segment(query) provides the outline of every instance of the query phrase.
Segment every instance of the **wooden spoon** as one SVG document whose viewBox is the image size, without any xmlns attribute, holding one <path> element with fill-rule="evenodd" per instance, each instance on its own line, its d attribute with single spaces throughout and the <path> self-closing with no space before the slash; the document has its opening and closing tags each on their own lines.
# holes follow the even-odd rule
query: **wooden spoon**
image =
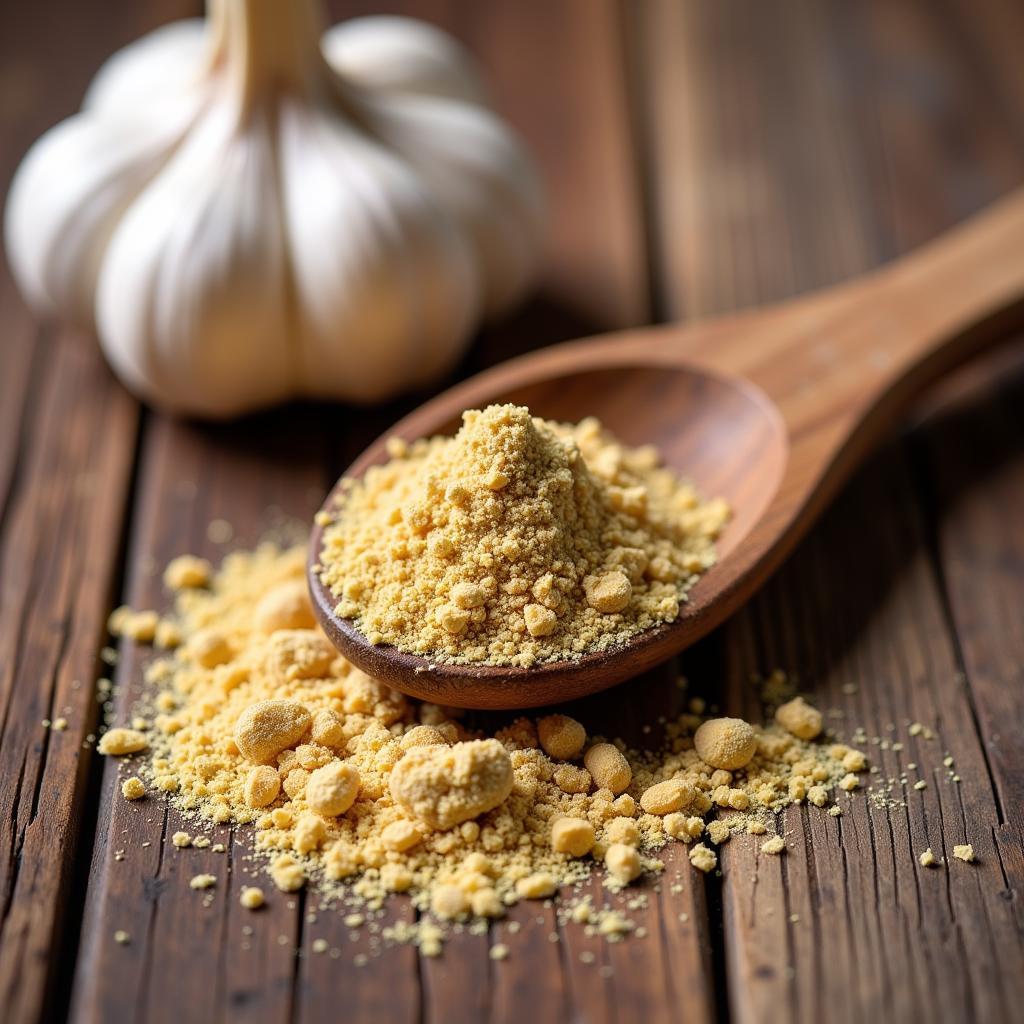
<svg viewBox="0 0 1024 1024">
<path fill-rule="evenodd" d="M 665 660 L 710 631 L 748 599 L 782 561 L 847 476 L 921 388 L 1024 320 L 1024 192 L 1023 188 L 922 249 L 867 276 L 774 307 L 700 323 L 631 330 L 549 348 L 490 369 L 446 391 L 401 420 L 387 435 L 410 439 L 457 430 L 463 410 L 497 402 L 527 405 L 538 416 L 568 422 L 596 414 L 612 432 L 631 445 L 654 443 L 669 466 L 693 481 L 705 497 L 724 496 L 735 513 L 718 544 L 718 563 L 697 582 L 676 621 L 651 629 L 615 650 L 529 668 L 444 664 L 369 643 L 351 622 L 334 615 L 336 600 L 322 585 L 314 568 L 321 548 L 321 527 L 312 534 L 309 579 L 316 613 L 328 637 L 357 667 L 412 696 L 447 705 L 481 708 L 523 708 L 574 699 L 621 682 Z M 356 460 L 346 475 L 354 478 L 387 459 L 382 436 Z"/>
</svg>

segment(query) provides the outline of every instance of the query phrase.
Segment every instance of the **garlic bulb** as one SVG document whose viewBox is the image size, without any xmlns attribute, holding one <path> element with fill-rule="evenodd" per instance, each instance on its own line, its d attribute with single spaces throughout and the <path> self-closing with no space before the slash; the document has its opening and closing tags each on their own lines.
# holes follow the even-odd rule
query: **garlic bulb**
<svg viewBox="0 0 1024 1024">
<path fill-rule="evenodd" d="M 538 184 L 528 160 L 508 128 L 487 108 L 476 73 L 458 44 L 433 27 L 405 18 L 376 17 L 344 22 L 320 37 L 317 0 L 210 0 L 208 17 L 169 24 L 114 55 L 94 78 L 80 113 L 51 129 L 31 149 L 17 173 L 6 205 L 5 242 L 16 279 L 31 304 L 96 330 L 109 361 L 129 387 L 158 405 L 192 414 L 223 418 L 301 395 L 369 402 L 427 383 L 452 364 L 481 318 L 500 312 L 523 294 L 537 266 L 541 216 Z"/>
</svg>

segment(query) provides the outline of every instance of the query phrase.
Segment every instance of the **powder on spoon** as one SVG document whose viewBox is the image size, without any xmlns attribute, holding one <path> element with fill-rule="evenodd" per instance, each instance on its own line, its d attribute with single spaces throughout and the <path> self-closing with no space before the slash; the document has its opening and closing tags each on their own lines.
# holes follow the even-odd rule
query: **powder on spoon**
<svg viewBox="0 0 1024 1024">
<path fill-rule="evenodd" d="M 730 515 L 724 500 L 702 501 L 693 488 L 661 465 L 653 447 L 628 448 L 616 440 L 592 417 L 570 426 L 533 417 L 525 407 L 502 405 L 465 413 L 457 435 L 390 445 L 391 462 L 368 470 L 361 480 L 347 480 L 337 507 L 325 517 L 319 577 L 338 599 L 337 614 L 353 621 L 369 640 L 445 662 L 527 666 L 579 656 L 621 644 L 654 625 L 674 621 L 689 589 L 715 560 L 714 541 Z"/>
</svg>

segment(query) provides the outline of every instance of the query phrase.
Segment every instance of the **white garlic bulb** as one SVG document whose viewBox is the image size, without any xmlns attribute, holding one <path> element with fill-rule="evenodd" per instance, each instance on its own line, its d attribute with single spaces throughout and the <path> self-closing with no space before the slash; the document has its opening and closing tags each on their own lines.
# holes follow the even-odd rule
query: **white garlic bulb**
<svg viewBox="0 0 1024 1024">
<path fill-rule="evenodd" d="M 94 78 L 81 112 L 51 129 L 31 149 L 17 173 L 6 205 L 5 242 L 16 279 L 31 304 L 96 330 L 112 366 L 133 391 L 166 408 L 213 418 L 234 415 L 301 395 L 369 402 L 427 383 L 453 363 L 481 318 L 500 312 L 523 294 L 537 267 L 541 218 L 539 188 L 529 161 L 509 129 L 487 108 L 476 73 L 460 47 L 437 29 L 406 18 L 370 17 L 337 25 L 320 38 L 317 0 L 210 0 L 208 17 L 167 25 L 113 56 Z"/>
</svg>

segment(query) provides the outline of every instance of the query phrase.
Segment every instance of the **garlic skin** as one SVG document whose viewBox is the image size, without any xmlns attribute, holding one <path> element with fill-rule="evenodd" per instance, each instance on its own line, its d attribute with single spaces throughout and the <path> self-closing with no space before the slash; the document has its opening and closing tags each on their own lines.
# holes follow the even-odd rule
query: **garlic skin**
<svg viewBox="0 0 1024 1024">
<path fill-rule="evenodd" d="M 167 25 L 114 55 L 93 79 L 81 111 L 45 134 L 29 152 L 14 178 L 5 213 L 5 241 L 15 279 L 32 305 L 96 330 L 111 366 L 134 392 L 164 409 L 216 419 L 236 415 L 300 396 L 371 402 L 429 383 L 454 364 L 481 318 L 506 310 L 530 285 L 538 264 L 542 215 L 538 181 L 518 141 L 489 109 L 471 62 L 455 42 L 435 28 L 401 17 L 362 18 L 336 26 L 321 38 L 316 0 L 210 0 L 208 17 Z"/>
</svg>

